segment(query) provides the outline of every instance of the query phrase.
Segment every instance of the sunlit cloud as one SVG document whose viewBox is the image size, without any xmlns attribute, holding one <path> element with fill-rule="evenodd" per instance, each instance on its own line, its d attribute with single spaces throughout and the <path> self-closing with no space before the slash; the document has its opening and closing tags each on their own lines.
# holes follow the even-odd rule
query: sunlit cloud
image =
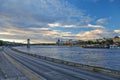
<svg viewBox="0 0 120 80">
<path fill-rule="evenodd" d="M 77 34 L 77 36 L 79 36 L 81 40 L 90 40 L 100 38 L 102 37 L 99 35 L 103 34 L 104 31 L 100 30 L 93 30 L 91 31 L 87 31 L 83 33 Z"/>
<path fill-rule="evenodd" d="M 80 25 L 87 24 L 91 21 L 91 18 L 83 13 L 82 11 L 77 9 L 66 1 L 62 0 L 34 0 L 34 3 L 33 0 L 19 0 L 21 1 L 15 0 L 10 0 L 8 1 L 0 1 L 0 28 L 1 26 L 2 30 L 0 30 L 0 38 L 3 39 L 16 40 L 16 39 L 21 40 L 23 39 L 24 41 L 26 38 L 30 38 L 34 40 L 43 41 L 43 42 L 47 41 L 49 42 L 54 41 L 58 38 L 64 35 L 67 36 L 73 34 L 70 32 L 64 32 L 57 30 L 53 30 L 49 28 L 54 27 L 58 27 L 69 28 L 76 27 L 76 25 Z"/>
<path fill-rule="evenodd" d="M 116 34 L 115 35 L 114 31 L 109 31 L 100 29 L 96 29 L 96 30 L 87 31 L 82 33 L 77 34 L 76 36 L 80 36 L 78 37 L 82 40 L 92 40 L 102 38 L 106 37 L 104 38 L 113 38 Z"/>
<path fill-rule="evenodd" d="M 20 42 L 26 43 L 28 41 L 22 40 L 18 39 L 20 40 L 16 39 L 12 40 L 14 39 L 0 39 L 4 41 L 14 42 L 18 42 L 22 43 Z"/>
<path fill-rule="evenodd" d="M 63 25 L 59 23 L 52 23 L 47 25 L 50 27 L 57 27 L 70 28 L 76 28 L 78 26 L 74 25 Z"/>
<path fill-rule="evenodd" d="M 58 27 L 63 26 L 59 23 L 51 23 L 49 24 L 48 25 L 48 26 L 53 27 Z"/>
<path fill-rule="evenodd" d="M 120 30 L 114 30 L 115 33 L 120 33 Z"/>
<path fill-rule="evenodd" d="M 104 27 L 100 25 L 96 25 L 88 24 L 88 27 L 91 28 L 102 28 L 100 29 L 104 28 Z"/>
</svg>

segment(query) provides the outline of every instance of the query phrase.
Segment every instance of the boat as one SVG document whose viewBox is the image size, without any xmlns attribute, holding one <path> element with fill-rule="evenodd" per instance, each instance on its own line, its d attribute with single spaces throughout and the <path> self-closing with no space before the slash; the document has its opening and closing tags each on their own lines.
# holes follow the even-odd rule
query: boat
<svg viewBox="0 0 120 80">
<path fill-rule="evenodd" d="M 115 45 L 110 45 L 110 49 L 120 49 L 120 46 L 113 44 Z"/>
<path fill-rule="evenodd" d="M 86 48 L 94 48 L 103 49 L 107 49 L 111 48 L 107 45 L 86 45 L 81 47 Z"/>
</svg>

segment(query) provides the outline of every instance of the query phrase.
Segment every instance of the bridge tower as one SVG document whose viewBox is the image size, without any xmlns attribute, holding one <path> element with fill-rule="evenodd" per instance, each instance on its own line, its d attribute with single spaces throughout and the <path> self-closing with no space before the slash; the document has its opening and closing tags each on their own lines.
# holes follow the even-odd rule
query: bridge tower
<svg viewBox="0 0 120 80">
<path fill-rule="evenodd" d="M 27 39 L 27 48 L 30 48 L 30 39 Z"/>
</svg>

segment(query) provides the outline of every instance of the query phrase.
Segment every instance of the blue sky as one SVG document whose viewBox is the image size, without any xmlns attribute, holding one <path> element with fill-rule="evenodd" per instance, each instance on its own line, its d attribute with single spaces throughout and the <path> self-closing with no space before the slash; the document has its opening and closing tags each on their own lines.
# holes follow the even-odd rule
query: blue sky
<svg viewBox="0 0 120 80">
<path fill-rule="evenodd" d="M 3 40 L 19 42 L 25 42 L 26 38 L 30 38 L 32 42 L 40 43 L 45 42 L 55 42 L 58 38 L 63 39 L 72 39 L 83 40 L 96 39 L 104 37 L 110 38 L 116 36 L 120 36 L 120 4 L 120 0 L 0 0 L 0 39 Z"/>
</svg>

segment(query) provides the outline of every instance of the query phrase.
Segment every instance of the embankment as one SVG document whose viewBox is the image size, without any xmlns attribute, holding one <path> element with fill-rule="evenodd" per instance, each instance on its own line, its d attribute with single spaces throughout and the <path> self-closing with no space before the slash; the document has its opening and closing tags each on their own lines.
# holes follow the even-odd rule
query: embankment
<svg viewBox="0 0 120 80">
<path fill-rule="evenodd" d="M 48 57 L 35 54 L 33 54 L 21 51 L 14 48 L 11 48 L 11 50 L 21 53 L 25 54 L 36 57 L 37 58 L 49 61 L 57 63 L 66 65 L 71 66 L 82 69 L 91 71 L 101 73 L 106 75 L 115 77 L 120 78 L 120 71 L 110 69 L 106 68 L 99 67 L 95 66 L 93 66 L 82 64 L 71 62 L 58 59 Z"/>
</svg>

